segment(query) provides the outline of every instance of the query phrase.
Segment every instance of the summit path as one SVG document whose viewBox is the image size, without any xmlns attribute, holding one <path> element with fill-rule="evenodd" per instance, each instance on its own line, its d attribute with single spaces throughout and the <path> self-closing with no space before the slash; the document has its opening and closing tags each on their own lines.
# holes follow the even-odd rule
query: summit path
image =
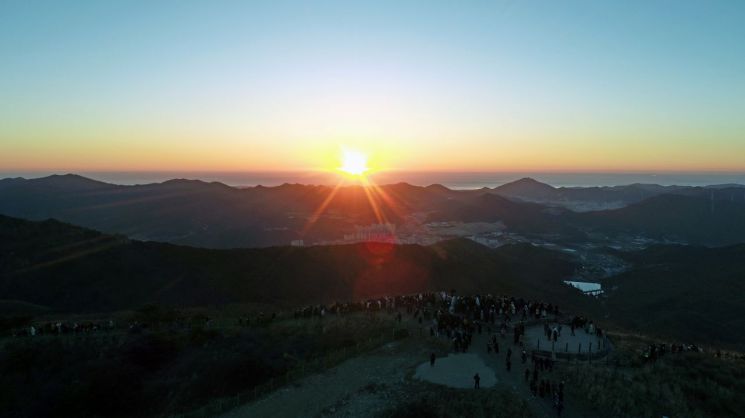
<svg viewBox="0 0 745 418">
<path fill-rule="evenodd" d="M 376 349 L 345 361 L 323 372 L 308 376 L 277 390 L 254 402 L 243 405 L 221 416 L 225 418 L 254 417 L 374 417 L 400 402 L 405 402 L 413 385 L 421 384 L 416 376 L 418 367 L 429 368 L 429 354 L 434 351 L 439 353 L 435 368 L 446 359 L 446 340 L 422 336 L 415 324 L 409 322 L 410 329 L 414 330 L 411 337 L 385 344 Z M 470 387 L 474 370 L 492 375 L 481 381 L 483 390 L 490 390 L 488 386 L 506 389 L 518 397 L 527 401 L 534 416 L 541 418 L 556 417 L 557 413 L 548 399 L 534 397 L 524 377 L 525 368 L 534 368 L 529 358 L 524 365 L 521 361 L 521 352 L 518 346 L 511 344 L 511 339 L 499 339 L 500 354 L 487 352 L 488 332 L 481 335 L 474 333 L 472 346 L 466 355 L 450 355 L 446 364 L 447 370 L 439 374 L 437 383 L 459 388 Z M 581 418 L 594 416 L 581 410 L 574 399 L 566 399 L 562 417 Z M 511 372 L 506 370 L 505 360 L 507 348 L 513 348 Z M 540 376 L 552 379 L 551 373 L 543 372 Z"/>
</svg>

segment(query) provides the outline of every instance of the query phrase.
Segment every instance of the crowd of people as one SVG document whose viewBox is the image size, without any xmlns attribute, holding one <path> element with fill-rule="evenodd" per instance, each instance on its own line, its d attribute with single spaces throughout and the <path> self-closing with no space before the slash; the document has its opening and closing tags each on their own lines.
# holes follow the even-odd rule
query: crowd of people
<svg viewBox="0 0 745 418">
<path fill-rule="evenodd" d="M 642 354 L 643 359 L 653 363 L 665 356 L 666 353 L 674 353 L 693 352 L 698 353 L 703 352 L 702 348 L 692 344 L 672 344 L 668 345 L 664 343 L 659 344 L 650 344 Z"/>
<path fill-rule="evenodd" d="M 599 338 L 603 336 L 603 330 L 595 325 L 593 321 L 586 318 L 582 316 L 576 316 L 571 319 L 570 323 L 571 331 L 571 335 L 574 336 L 577 329 L 583 329 L 585 333 L 592 334 L 596 334 Z"/>
<path fill-rule="evenodd" d="M 525 383 L 529 386 L 530 390 L 534 397 L 547 398 L 551 401 L 559 416 L 564 408 L 564 388 L 565 384 L 563 381 L 557 382 L 551 379 L 551 373 L 554 367 L 554 360 L 550 358 L 538 356 L 534 352 L 531 358 L 532 370 L 527 366 L 524 373 L 525 379 Z"/>
<path fill-rule="evenodd" d="M 93 334 L 116 331 L 120 332 L 139 333 L 156 326 L 164 325 L 172 329 L 187 329 L 195 325 L 210 327 L 212 319 L 205 315 L 194 315 L 190 317 L 180 316 L 170 317 L 166 320 L 153 318 L 149 319 L 139 317 L 116 321 L 114 319 L 73 321 L 49 320 L 31 323 L 11 330 L 10 335 L 14 337 L 59 336 L 83 336 Z"/>
<path fill-rule="evenodd" d="M 527 353 L 524 342 L 526 323 L 531 320 L 543 322 L 546 335 L 555 339 L 560 335 L 563 326 L 556 322 L 561 313 L 557 305 L 525 300 L 512 297 L 476 296 L 457 296 L 453 293 L 428 294 L 429 303 L 424 307 L 417 305 L 413 309 L 415 318 L 419 312 L 415 309 L 424 309 L 425 316 L 428 308 L 433 312 L 432 325 L 430 329 L 430 336 L 449 338 L 452 342 L 452 348 L 455 353 L 466 352 L 471 345 L 475 334 L 488 333 L 486 349 L 488 355 L 501 356 L 503 352 L 506 372 L 511 373 L 513 369 L 513 360 L 520 363 L 524 368 L 525 383 L 535 397 L 549 400 L 560 416 L 564 408 L 564 382 L 551 379 L 554 363 L 554 359 L 538 356 L 535 352 Z M 473 377 L 474 388 L 479 389 L 481 378 L 477 372 Z M 583 327 L 589 322 L 581 318 L 575 323 L 575 327 Z M 435 359 L 434 352 L 430 357 L 430 364 L 434 367 Z M 507 337 L 511 333 L 511 344 Z"/>
<path fill-rule="evenodd" d="M 512 344 L 502 342 L 504 348 L 500 351 L 500 339 L 498 335 L 505 339 L 503 323 L 499 328 L 499 332 L 493 332 L 487 340 L 487 354 L 499 356 L 500 352 L 504 352 L 504 361 L 506 373 L 512 373 L 513 353 L 519 352 L 519 362 L 524 368 L 524 380 L 533 396 L 537 398 L 547 399 L 552 405 L 560 416 L 564 408 L 564 381 L 558 382 L 551 378 L 555 362 L 552 358 L 540 356 L 534 350 L 529 354 L 524 345 L 521 337 L 525 332 L 525 325 L 523 321 L 513 325 L 513 335 Z M 549 326 L 549 321 L 544 318 L 544 331 L 547 336 L 557 336 L 561 331 L 561 325 Z"/>
<path fill-rule="evenodd" d="M 420 316 L 426 319 L 438 311 L 459 315 L 471 320 L 477 320 L 483 323 L 496 323 L 500 317 L 513 320 L 519 320 L 538 319 L 560 314 L 558 305 L 549 304 L 512 297 L 487 295 L 461 296 L 452 291 L 421 293 L 413 295 L 390 296 L 369 299 L 352 302 L 336 302 L 329 304 L 312 305 L 300 308 L 294 311 L 293 316 L 299 318 L 322 317 L 329 314 L 340 314 L 356 312 L 370 312 L 400 310 L 404 310 L 416 318 Z"/>
<path fill-rule="evenodd" d="M 86 334 L 104 331 L 109 331 L 115 329 L 115 322 L 112 320 L 105 320 L 103 321 L 84 321 L 80 322 L 58 321 L 52 321 L 34 324 L 13 330 L 11 334 L 13 337 L 27 336 L 31 337 L 45 335 L 73 335 Z"/>
</svg>

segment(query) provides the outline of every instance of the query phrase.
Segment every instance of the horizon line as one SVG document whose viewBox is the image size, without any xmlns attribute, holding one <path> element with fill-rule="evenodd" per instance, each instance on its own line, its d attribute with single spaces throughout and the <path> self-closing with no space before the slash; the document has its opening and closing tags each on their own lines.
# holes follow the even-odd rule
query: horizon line
<svg viewBox="0 0 745 418">
<path fill-rule="evenodd" d="M 379 184 L 379 186 L 390 186 L 404 184 L 416 187 L 422 187 L 441 186 L 454 191 L 464 191 L 485 189 L 495 189 L 501 186 L 524 180 L 531 180 L 557 189 L 564 188 L 621 187 L 635 185 L 654 185 L 666 187 L 705 187 L 729 185 L 745 186 L 745 179 L 741 182 L 736 181 L 732 182 L 720 183 L 715 182 L 711 183 L 694 185 L 690 184 L 674 184 L 647 183 L 637 181 L 629 183 L 617 184 L 575 185 L 561 185 L 527 176 L 517 177 L 491 186 L 460 187 L 437 182 L 426 184 L 403 180 L 393 181 Z M 222 180 L 214 180 L 198 178 L 174 177 L 160 180 L 137 183 L 117 182 L 107 179 L 96 179 L 80 173 L 67 173 L 61 174 L 55 173 L 37 177 L 29 178 L 21 176 L 11 177 L 4 177 L 4 173 L 0 171 L 0 181 L 16 179 L 31 180 L 38 180 L 53 177 L 76 176 L 88 180 L 109 185 L 130 187 L 157 184 L 162 184 L 173 181 L 195 181 L 207 184 L 219 184 L 236 189 L 244 189 L 261 187 L 274 188 L 289 185 L 331 187 L 336 184 L 328 183 L 307 183 L 287 181 L 272 185 L 265 185 L 260 183 L 252 184 L 230 184 Z M 358 181 L 346 180 L 340 183 L 343 187 L 365 186 Z M 584 173 L 555 173 L 559 174 L 586 174 Z M 624 174 L 622 173 L 597 173 L 601 174 Z M 132 173 L 130 172 L 109 172 L 113 173 Z M 507 174 L 521 174 L 519 173 L 503 173 Z M 695 173 L 680 173 L 684 174 L 697 174 Z M 737 173 L 743 175 L 745 173 Z"/>
<path fill-rule="evenodd" d="M 606 169 L 545 169 L 495 170 L 481 169 L 471 170 L 465 169 L 378 169 L 367 176 L 390 173 L 427 174 L 444 173 L 461 174 L 736 174 L 745 175 L 745 169 L 696 169 L 692 170 L 676 169 L 630 169 L 626 170 Z M 60 175 L 69 174 L 90 173 L 94 174 L 103 173 L 119 174 L 158 173 L 166 174 L 173 173 L 227 174 L 336 174 L 336 170 L 320 169 L 307 169 L 285 170 L 263 169 L 229 170 L 181 169 L 79 169 L 60 168 L 62 169 L 0 169 L 0 175 L 49 173 L 48 175 L 56 174 Z"/>
</svg>

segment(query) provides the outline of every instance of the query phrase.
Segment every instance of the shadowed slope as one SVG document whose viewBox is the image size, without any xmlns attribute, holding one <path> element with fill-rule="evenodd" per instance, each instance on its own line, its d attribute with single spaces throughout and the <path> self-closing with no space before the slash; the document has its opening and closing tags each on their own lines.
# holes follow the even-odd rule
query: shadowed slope
<svg viewBox="0 0 745 418">
<path fill-rule="evenodd" d="M 562 294 L 569 297 L 574 293 L 560 282 L 574 270 L 573 264 L 562 254 L 530 246 L 504 247 L 498 250 L 492 250 L 467 240 L 448 241 L 429 247 L 372 243 L 339 246 L 279 247 L 261 249 L 211 250 L 128 240 L 104 235 L 52 221 L 35 223 L 0 216 L 0 228 L 4 249 L 0 258 L 0 291 L 6 298 L 24 301 L 68 311 L 104 311 L 130 308 L 151 302 L 179 305 L 200 305 L 236 302 L 266 302 L 284 304 L 313 303 L 454 288 L 465 293 L 487 292 L 506 293 L 537 297 Z M 54 240 L 57 251 L 42 250 L 48 236 Z M 54 232 L 48 235 L 40 232 L 47 229 Z"/>
</svg>

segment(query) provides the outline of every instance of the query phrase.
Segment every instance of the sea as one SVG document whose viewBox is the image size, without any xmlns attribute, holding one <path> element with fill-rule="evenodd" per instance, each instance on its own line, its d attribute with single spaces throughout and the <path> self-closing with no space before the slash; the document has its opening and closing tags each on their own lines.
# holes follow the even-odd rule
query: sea
<svg viewBox="0 0 745 418">
<path fill-rule="evenodd" d="M 476 189 L 486 187 L 491 188 L 526 177 L 557 187 L 582 187 L 626 185 L 636 183 L 667 185 L 698 186 L 729 184 L 745 185 L 745 172 L 624 172 L 620 173 L 584 172 L 575 173 L 567 172 L 544 173 L 540 172 L 441 172 L 383 171 L 369 175 L 371 181 L 377 184 L 389 184 L 402 182 L 424 186 L 435 184 L 440 184 L 453 189 Z M 334 172 L 308 171 L 259 172 L 249 171 L 242 172 L 154 171 L 98 171 L 92 172 L 80 171 L 74 173 L 90 178 L 110 183 L 127 185 L 156 183 L 174 179 L 196 179 L 209 182 L 220 182 L 234 187 L 267 186 L 275 186 L 289 183 L 333 185 L 339 183 L 341 178 L 339 174 Z M 54 174 L 68 174 L 63 171 L 53 172 L 36 171 L 32 172 L 0 172 L 0 178 L 22 177 L 27 178 L 36 178 Z"/>
</svg>

